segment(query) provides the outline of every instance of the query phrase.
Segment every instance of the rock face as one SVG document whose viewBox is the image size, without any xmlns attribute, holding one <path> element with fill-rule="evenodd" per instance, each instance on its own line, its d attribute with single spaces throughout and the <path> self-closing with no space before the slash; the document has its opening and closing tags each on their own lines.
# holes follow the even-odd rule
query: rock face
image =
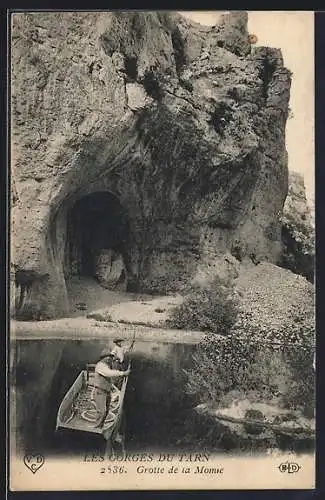
<svg viewBox="0 0 325 500">
<path fill-rule="evenodd" d="M 218 256 L 228 252 L 240 260 L 246 257 L 276 263 L 281 260 L 281 225 L 279 219 L 287 192 L 288 175 L 284 133 L 288 110 L 290 72 L 284 67 L 280 50 L 261 47 L 251 49 L 248 39 L 246 12 L 226 14 L 213 28 L 193 24 L 174 13 L 127 12 L 105 13 L 14 13 L 12 32 L 12 181 L 15 188 L 12 216 L 12 257 L 17 285 L 26 294 L 20 309 L 25 318 L 51 318 L 65 315 L 68 309 L 67 281 L 74 275 L 94 276 L 94 255 L 109 249 L 122 255 L 128 290 L 178 291 L 190 277 L 209 268 Z"/>
<path fill-rule="evenodd" d="M 313 219 L 313 215 L 310 210 L 307 202 L 303 177 L 299 174 L 295 172 L 290 172 L 289 177 L 289 188 L 287 197 L 284 206 L 282 218 L 282 236 L 284 248 L 282 265 L 295 273 L 303 275 L 310 281 L 314 281 L 315 236 Z"/>
</svg>

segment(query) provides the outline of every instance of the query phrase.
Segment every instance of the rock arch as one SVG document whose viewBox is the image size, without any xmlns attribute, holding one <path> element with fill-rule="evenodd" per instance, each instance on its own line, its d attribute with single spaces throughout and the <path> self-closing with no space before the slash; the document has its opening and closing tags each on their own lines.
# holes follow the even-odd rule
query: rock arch
<svg viewBox="0 0 325 500">
<path fill-rule="evenodd" d="M 175 13 L 104 13 L 74 14 L 72 24 L 70 15 L 63 13 L 58 17 L 42 13 L 14 16 L 12 31 L 15 42 L 12 54 L 12 148 L 15 153 L 12 163 L 17 191 L 12 200 L 12 261 L 17 288 L 24 296 L 21 307 L 26 313 L 25 319 L 47 319 L 66 316 L 69 304 L 66 282 L 72 270 L 71 259 L 66 251 L 70 211 L 77 200 L 101 190 L 117 193 L 122 206 L 128 209 L 131 228 L 127 254 L 134 274 L 132 291 L 164 293 L 181 290 L 196 273 L 198 266 L 214 263 L 218 255 L 231 251 L 234 243 L 240 247 L 241 259 L 254 254 L 258 258 L 278 263 L 282 250 L 279 214 L 287 193 L 287 158 L 284 140 L 291 78 L 278 49 L 257 46 L 251 53 L 245 13 L 231 13 L 212 28 L 196 26 Z M 52 46 L 54 40 L 63 45 L 59 60 Z M 80 273 L 94 272 L 77 259 Z M 204 231 L 213 232 L 212 244 L 206 245 Z M 93 262 L 84 248 L 80 253 L 84 261 Z M 271 71 L 262 71 L 268 61 Z"/>
</svg>

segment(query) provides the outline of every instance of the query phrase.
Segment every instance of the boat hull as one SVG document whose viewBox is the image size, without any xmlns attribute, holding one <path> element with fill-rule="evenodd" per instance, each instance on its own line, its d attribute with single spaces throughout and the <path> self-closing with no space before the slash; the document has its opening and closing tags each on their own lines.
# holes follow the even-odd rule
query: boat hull
<svg viewBox="0 0 325 500">
<path fill-rule="evenodd" d="M 119 380 L 118 383 L 112 385 L 111 402 L 105 421 L 101 427 L 95 427 L 96 417 L 96 406 L 92 396 L 94 377 L 94 373 L 83 369 L 65 395 L 60 405 L 57 416 L 56 430 L 64 429 L 89 433 L 92 434 L 102 435 L 106 440 L 113 439 L 118 432 L 121 422 L 125 392 L 128 380 L 128 375 Z"/>
</svg>

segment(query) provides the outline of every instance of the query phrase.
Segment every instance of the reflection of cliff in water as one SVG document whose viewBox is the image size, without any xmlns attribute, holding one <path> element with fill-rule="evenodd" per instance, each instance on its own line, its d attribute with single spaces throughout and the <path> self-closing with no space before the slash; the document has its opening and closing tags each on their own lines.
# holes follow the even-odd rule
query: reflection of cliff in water
<svg viewBox="0 0 325 500">
<path fill-rule="evenodd" d="M 182 370 L 190 365 L 190 348 L 182 345 L 168 346 L 170 352 L 166 360 L 160 360 L 154 357 L 151 359 L 143 355 L 135 356 L 133 364 L 133 368 L 128 387 L 125 403 L 126 427 L 126 441 L 129 448 L 140 450 L 151 448 L 172 448 L 177 447 L 177 442 L 185 430 L 182 426 L 187 414 L 193 408 L 193 403 L 185 391 L 186 377 Z"/>
<path fill-rule="evenodd" d="M 31 341 L 18 342 L 16 353 L 17 365 L 16 374 L 22 371 L 22 359 L 24 373 L 17 381 L 17 431 L 20 436 L 21 447 L 25 450 L 35 449 L 48 453 L 63 454 L 102 449 L 105 444 L 104 440 L 99 436 L 64 430 L 55 433 L 56 415 L 63 397 L 86 363 L 96 362 L 103 347 L 103 342 L 72 341 L 57 343 L 43 340 L 41 353 L 40 343 Z M 124 407 L 126 448 L 136 450 L 170 449 L 178 447 L 177 441 L 182 438 L 188 413 L 192 413 L 193 403 L 185 391 L 186 376 L 183 371 L 190 366 L 192 346 L 178 344 L 174 345 L 147 343 L 136 343 L 133 353 L 132 368 L 128 383 Z M 56 363 L 52 360 L 55 352 Z M 44 409 L 39 412 L 40 406 Z M 56 351 L 53 346 L 57 345 Z"/>
</svg>

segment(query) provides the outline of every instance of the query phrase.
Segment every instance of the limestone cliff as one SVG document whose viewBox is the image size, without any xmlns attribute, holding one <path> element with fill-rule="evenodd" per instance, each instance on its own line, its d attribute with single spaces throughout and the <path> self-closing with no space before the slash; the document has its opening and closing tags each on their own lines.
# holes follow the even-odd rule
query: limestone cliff
<svg viewBox="0 0 325 500">
<path fill-rule="evenodd" d="M 307 201 L 303 176 L 295 172 L 290 172 L 289 179 L 289 188 L 287 197 L 284 206 L 282 218 L 282 236 L 284 247 L 282 265 L 296 273 L 305 276 L 309 281 L 314 282 L 315 248 L 315 233 L 314 218 L 309 207 Z"/>
<path fill-rule="evenodd" d="M 277 264 L 281 259 L 281 224 L 279 218 L 287 192 L 287 158 L 284 133 L 288 110 L 290 73 L 284 66 L 280 50 L 263 47 L 251 48 L 248 38 L 246 12 L 226 14 L 216 26 L 210 28 L 191 23 L 175 13 L 145 12 L 85 13 L 87 12 L 14 13 L 12 32 L 12 175 L 15 192 L 12 209 L 13 231 L 12 257 L 17 285 L 25 291 L 24 318 L 50 318 L 65 315 L 68 309 L 67 282 L 73 273 L 93 275 L 92 261 L 105 248 L 122 255 L 128 289 L 168 291 L 178 289 L 200 269 L 208 269 L 225 251 L 239 259 L 250 258 L 255 262 L 266 260 Z"/>
</svg>

